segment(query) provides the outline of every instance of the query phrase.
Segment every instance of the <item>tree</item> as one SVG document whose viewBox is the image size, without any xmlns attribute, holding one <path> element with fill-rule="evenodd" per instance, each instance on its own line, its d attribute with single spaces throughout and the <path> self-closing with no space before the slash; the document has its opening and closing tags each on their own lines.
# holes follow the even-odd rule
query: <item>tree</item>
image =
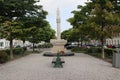
<svg viewBox="0 0 120 80">
<path fill-rule="evenodd" d="M 21 23 L 13 21 L 14 22 L 7 21 L 6 20 L 4 24 L 3 22 L 1 33 L 2 33 L 1 36 L 3 39 L 4 37 L 10 41 L 10 59 L 11 59 L 15 58 L 13 56 L 13 39 L 20 35 L 22 31 L 21 31 L 20 27 L 21 28 L 20 24 L 21 26 Z M 4 35 L 3 36 L 3 34 L 4 34 Z"/>
<path fill-rule="evenodd" d="M 55 39 L 55 31 L 52 29 L 51 28 L 49 24 L 45 27 L 43 28 L 42 29 L 42 33 L 41 31 L 40 37 L 41 37 L 43 41 L 50 42 L 50 39 Z"/>
<path fill-rule="evenodd" d="M 40 0 L 16 0 L 18 1 L 14 0 L 0 0 L 0 8 L 1 12 L 0 10 L 0 15 L 3 16 L 3 21 L 6 20 L 12 20 L 15 16 L 17 18 L 27 15 L 34 15 L 38 14 L 42 16 L 43 16 L 45 15 L 41 14 L 38 13 L 43 12 L 42 6 L 39 6 L 35 4 L 35 3 L 39 1 Z"/>
<path fill-rule="evenodd" d="M 104 40 L 105 40 L 107 36 L 106 32 L 105 27 L 109 25 L 110 27 L 110 25 L 114 25 L 114 21 L 116 21 L 113 19 L 115 19 L 115 15 L 112 13 L 114 12 L 113 7 L 114 6 L 111 1 L 107 0 L 95 0 L 97 1 L 93 0 L 92 1 L 94 5 L 93 12 L 92 10 L 92 15 L 95 15 L 93 16 L 92 17 L 92 21 L 94 21 L 98 26 L 99 24 L 100 30 L 101 28 L 101 32 L 100 35 L 101 33 L 100 37 L 102 46 L 102 58 L 105 58 L 104 49 L 104 44 L 105 44 Z M 114 18 L 112 18 L 113 16 Z M 116 22 L 115 23 L 116 25 Z M 111 23 L 113 24 L 110 24 Z"/>
<path fill-rule="evenodd" d="M 22 36 L 21 37 L 21 38 L 25 37 L 26 36 L 26 40 L 27 39 L 31 42 L 33 43 L 33 52 L 34 50 L 34 44 L 39 42 L 42 40 L 38 38 L 40 37 L 37 35 L 41 34 L 39 33 L 39 29 L 44 27 L 47 26 L 48 22 L 42 18 L 35 16 L 31 16 L 33 17 L 27 17 L 28 20 L 24 22 L 24 24 L 23 28 L 24 32 Z M 25 33 L 26 35 L 24 35 Z M 25 38 L 24 38 L 24 39 L 25 39 Z"/>
<path fill-rule="evenodd" d="M 90 3 L 86 3 L 88 4 L 85 6 L 78 5 L 78 10 L 77 11 L 75 10 L 71 12 L 75 15 L 73 17 L 68 19 L 68 22 L 72 23 L 70 24 L 73 25 L 74 30 L 74 34 L 78 34 L 80 35 L 76 35 L 78 40 L 76 40 L 81 42 L 81 48 L 82 46 L 83 41 L 89 40 L 88 39 L 90 35 L 89 32 L 90 34 L 90 30 L 89 29 L 94 27 L 88 26 L 92 24 L 90 23 L 88 23 L 89 18 L 90 14 L 91 10 L 92 12 L 92 7 Z"/>
<path fill-rule="evenodd" d="M 34 43 L 39 43 L 41 41 L 50 42 L 50 38 L 51 39 L 55 38 L 55 31 L 52 29 L 51 28 L 49 24 L 48 24 L 42 28 L 40 27 L 35 27 L 35 26 L 30 28 L 32 29 L 29 31 L 31 31 L 31 35 L 29 39 L 28 40 L 33 43 L 33 52 L 34 50 Z"/>
<path fill-rule="evenodd" d="M 11 33 L 11 31 L 14 31 L 15 28 L 15 31 L 17 30 L 16 28 L 16 24 L 13 23 L 17 23 L 21 22 L 22 24 L 22 26 L 20 23 L 20 27 L 22 27 L 18 29 L 21 29 L 16 32 L 18 33 L 22 32 L 20 31 L 24 32 L 23 31 L 26 33 L 24 34 L 29 34 L 25 32 L 29 32 L 30 33 L 29 31 L 33 29 L 34 29 L 34 28 L 35 27 L 33 26 L 38 27 L 38 23 L 39 23 L 41 28 L 43 26 L 44 28 L 43 24 L 46 24 L 46 21 L 44 19 L 46 18 L 47 12 L 43 10 L 41 5 L 39 6 L 35 4 L 35 3 L 39 1 L 40 0 L 16 0 L 18 1 L 14 0 L 0 0 L 0 13 L 1 19 L 0 23 L 4 23 L 8 25 L 7 26 L 10 26 L 8 27 L 5 26 L 7 25 L 4 25 L 2 26 L 7 28 L 5 29 L 9 31 L 6 32 Z M 26 20 L 26 17 L 31 19 L 28 20 L 28 23 L 33 21 L 35 23 L 30 23 L 33 24 L 28 27 L 30 28 L 28 28 L 27 29 L 28 25 L 26 27 L 25 23 L 23 23 L 24 17 Z M 9 54 L 13 54 L 12 51 L 12 46 L 10 47 L 11 53 Z M 11 39 L 10 40 L 12 40 L 19 37 L 17 36 Z M 10 45 L 12 45 L 12 42 L 13 41 L 10 41 Z M 3 35 L 5 35 L 7 34 L 1 33 Z M 24 37 L 23 34 L 22 35 L 21 33 L 22 37 Z M 4 36 L 4 38 L 8 38 L 5 36 Z M 39 21 L 41 21 L 41 25 L 40 23 Z M 9 30 L 9 28 L 10 27 L 11 30 Z M 15 27 L 14 29 L 13 26 Z M 29 27 L 33 27 L 33 28 L 32 28 Z M 25 35 L 27 36 L 29 35 Z M 11 58 L 13 58 L 12 56 Z M 20 38 L 20 35 L 19 36 Z"/>
<path fill-rule="evenodd" d="M 77 28 L 81 25 L 84 24 L 85 25 L 88 21 L 90 14 L 93 8 L 92 4 L 90 3 L 85 3 L 88 5 L 82 6 L 83 5 L 78 5 L 77 8 L 79 10 L 76 10 L 72 11 L 72 14 L 75 15 L 67 20 L 69 23 L 70 21 L 70 24 L 74 27 L 72 28 Z"/>
<path fill-rule="evenodd" d="M 102 48 L 102 58 L 106 57 L 104 55 L 104 47 L 103 47 L 105 43 L 104 42 L 105 39 L 109 37 L 111 37 L 111 35 L 109 35 L 108 31 L 108 27 L 114 26 L 118 26 L 119 24 L 120 19 L 119 18 L 120 8 L 119 10 L 120 5 L 118 4 L 120 4 L 119 0 L 89 0 L 92 1 L 85 4 L 87 5 L 83 6 L 78 6 L 79 11 L 78 9 L 77 11 L 75 10 L 71 12 L 75 15 L 73 17 L 68 19 L 68 23 L 69 21 L 73 27 L 73 28 L 77 29 L 79 33 L 81 36 L 78 36 L 84 39 L 82 36 L 84 33 L 84 37 L 85 36 L 88 38 L 101 40 Z"/>
<path fill-rule="evenodd" d="M 73 31 L 72 27 L 71 29 L 66 30 L 61 33 L 61 38 L 67 40 L 69 42 L 73 41 L 70 39 L 70 38 Z"/>
</svg>

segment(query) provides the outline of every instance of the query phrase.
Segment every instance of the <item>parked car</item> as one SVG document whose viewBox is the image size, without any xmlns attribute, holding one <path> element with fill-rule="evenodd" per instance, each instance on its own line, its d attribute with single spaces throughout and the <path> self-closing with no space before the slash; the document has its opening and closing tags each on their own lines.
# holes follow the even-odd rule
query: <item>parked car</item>
<svg viewBox="0 0 120 80">
<path fill-rule="evenodd" d="M 65 49 L 71 49 L 77 47 L 77 45 L 70 45 L 72 44 L 64 46 L 67 48 Z"/>
</svg>

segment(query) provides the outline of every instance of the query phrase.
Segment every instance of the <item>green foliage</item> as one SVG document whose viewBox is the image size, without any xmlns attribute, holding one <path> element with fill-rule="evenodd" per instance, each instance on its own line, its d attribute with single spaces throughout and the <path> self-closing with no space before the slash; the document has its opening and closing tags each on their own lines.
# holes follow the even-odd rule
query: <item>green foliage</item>
<svg viewBox="0 0 120 80">
<path fill-rule="evenodd" d="M 51 28 L 49 24 L 48 24 L 42 28 L 38 27 L 33 26 L 35 27 L 31 27 L 31 28 L 30 32 L 31 30 L 30 34 L 31 32 L 30 37 L 28 40 L 33 43 L 39 43 L 41 41 L 50 42 L 50 38 L 51 39 L 55 38 L 55 31 L 52 29 Z"/>
<path fill-rule="evenodd" d="M 77 47 L 75 48 L 74 48 L 70 51 L 77 52 L 81 52 L 79 53 L 83 52 L 93 56 L 99 57 L 100 59 L 101 55 L 101 51 L 102 53 L 101 48 L 97 47 L 85 48 Z M 106 48 L 105 51 L 105 57 L 108 58 L 112 58 L 114 49 Z"/>
<path fill-rule="evenodd" d="M 102 57 L 100 55 L 102 51 L 101 52 L 101 48 L 97 47 L 99 48 L 93 47 L 91 48 L 89 48 L 86 53 L 92 55 L 96 56 L 99 57 L 97 56 Z M 105 57 L 110 58 L 112 58 L 114 49 L 106 48 L 105 49 Z"/>
<path fill-rule="evenodd" d="M 31 52 L 33 53 L 40 53 L 40 51 L 36 50 L 34 51 Z"/>
<path fill-rule="evenodd" d="M 78 38 L 81 42 L 82 45 L 82 42 L 88 40 L 87 42 L 92 39 L 93 40 L 97 40 L 101 41 L 102 47 L 102 58 L 104 58 L 104 49 L 103 47 L 105 42 L 103 41 L 107 38 L 110 38 L 117 33 L 118 34 L 120 30 L 119 26 L 118 26 L 120 23 L 120 5 L 119 0 L 88 0 L 91 2 L 87 2 L 85 6 L 78 5 L 78 10 L 75 10 L 71 12 L 75 15 L 74 16 L 68 19 L 68 23 L 69 21 L 71 25 L 72 25 L 74 29 L 76 29 L 77 34 L 79 34 L 79 36 L 77 35 Z M 74 36 L 73 34 L 72 36 Z"/>
<path fill-rule="evenodd" d="M 86 24 L 89 19 L 88 20 L 91 10 L 92 12 L 92 7 L 90 3 L 88 5 L 88 2 L 86 6 L 84 6 L 78 5 L 77 9 L 78 7 L 78 10 L 75 10 L 71 12 L 75 15 L 67 20 L 69 23 L 70 21 L 70 23 L 73 27 L 74 28 L 78 28 L 80 25 L 85 24 Z"/>
<path fill-rule="evenodd" d="M 26 50 L 26 48 L 25 47 L 21 47 L 19 48 L 14 48 L 13 50 L 13 54 L 16 55 L 23 55 Z M 10 49 L 6 49 L 8 50 L 5 50 L 8 55 L 10 55 Z"/>
<path fill-rule="evenodd" d="M 78 41 L 79 40 L 79 36 L 77 32 L 76 33 L 75 29 L 68 29 L 70 30 L 66 30 L 61 33 L 62 40 L 63 39 L 64 39 L 68 41 L 69 42 Z M 74 35 L 75 35 L 75 36 L 74 37 Z"/>
<path fill-rule="evenodd" d="M 33 53 L 38 54 L 42 52 L 42 51 L 35 50 L 33 51 L 27 51 L 25 52 L 26 56 L 28 54 L 35 54 Z"/>
<path fill-rule="evenodd" d="M 24 52 L 27 51 L 27 47 L 22 47 Z"/>
<path fill-rule="evenodd" d="M 42 6 L 39 6 L 35 4 L 38 0 L 37 1 L 35 0 L 1 0 L 0 3 L 0 7 L 1 5 L 0 10 L 0 15 L 3 16 L 3 21 L 6 20 L 12 20 L 15 16 L 17 19 L 26 15 L 26 14 L 33 15 L 37 15 L 35 14 L 40 15 L 44 17 L 45 17 L 43 14 L 44 13 L 46 13 L 40 9 L 42 9 Z M 42 14 L 38 14 L 41 12 Z"/>
<path fill-rule="evenodd" d="M 17 38 L 18 35 L 19 37 L 22 32 L 21 25 L 23 25 L 19 22 L 11 21 L 5 21 L 2 26 L 1 29 L 2 27 L 1 33 L 1 37 L 4 38 L 8 39 L 9 40 L 16 38 Z"/>
<path fill-rule="evenodd" d="M 0 24 L 4 24 L 1 26 L 0 27 L 0 37 L 5 38 L 10 40 L 10 51 L 11 49 L 10 53 L 11 53 L 10 55 L 11 59 L 13 58 L 12 47 L 13 49 L 12 40 L 17 38 L 18 40 L 18 38 L 24 41 L 23 42 L 25 42 L 25 40 L 26 40 L 30 37 L 34 38 L 35 40 L 32 39 L 33 44 L 34 43 L 37 43 L 39 39 L 35 35 L 39 34 L 38 33 L 39 28 L 38 30 L 38 28 L 44 27 L 49 23 L 45 20 L 47 13 L 47 12 L 43 10 L 42 6 L 41 5 L 37 5 L 36 2 L 40 1 L 38 0 L 1 0 L 0 3 Z"/>
<path fill-rule="evenodd" d="M 4 51 L 0 51 L 0 63 L 4 63 L 9 60 L 8 54 Z"/>
<path fill-rule="evenodd" d="M 22 47 L 20 48 L 14 48 L 13 51 L 14 55 L 14 59 L 16 59 L 22 57 L 26 55 L 28 55 L 32 53 L 40 53 L 40 51 L 33 51 L 35 52 L 25 51 L 27 50 L 26 47 Z M 0 53 L 0 63 L 4 63 L 10 60 L 9 56 L 10 54 L 10 49 L 5 49 L 7 50 L 1 50 Z"/>
<path fill-rule="evenodd" d="M 50 42 L 50 39 L 54 39 L 55 37 L 55 31 L 52 29 L 51 28 L 49 24 L 43 28 L 40 28 L 39 31 L 38 37 L 41 41 Z"/>
<path fill-rule="evenodd" d="M 92 47 L 88 49 L 86 53 L 89 53 L 87 54 L 92 53 L 101 53 L 101 48 L 97 47 L 99 48 L 93 47 Z"/>
<path fill-rule="evenodd" d="M 17 55 L 24 54 L 24 49 L 22 48 L 16 48 L 14 49 L 13 50 L 13 54 Z"/>
<path fill-rule="evenodd" d="M 93 10 L 91 12 L 91 16 L 89 21 L 91 22 L 95 22 L 95 24 L 99 26 L 97 27 L 102 30 L 100 31 L 99 32 L 99 36 L 98 34 L 100 40 L 101 39 L 108 38 L 109 36 L 109 38 L 113 35 L 110 35 L 108 28 L 105 27 L 111 27 L 111 26 L 114 28 L 117 24 L 118 26 L 120 21 L 118 18 L 119 17 L 118 13 L 114 12 L 117 11 L 113 8 L 115 8 L 115 4 L 114 3 L 112 3 L 116 1 L 108 0 L 90 0 L 92 1 L 91 4 L 93 4 Z M 112 33 L 117 32 L 113 30 L 115 29 L 110 29 L 112 30 Z M 114 25 L 114 27 L 112 26 L 113 25 Z"/>
<path fill-rule="evenodd" d="M 94 56 L 98 58 L 101 58 L 101 53 L 90 53 L 92 54 L 88 54 Z"/>
<path fill-rule="evenodd" d="M 71 49 L 72 52 L 85 53 L 87 49 L 88 48 L 80 47 L 76 47 Z"/>
<path fill-rule="evenodd" d="M 46 43 L 42 45 L 38 45 L 38 48 L 51 48 L 53 45 L 50 43 Z"/>
<path fill-rule="evenodd" d="M 112 58 L 114 50 L 115 49 L 111 49 L 107 48 L 109 49 L 105 49 L 105 56 L 109 58 Z"/>
</svg>

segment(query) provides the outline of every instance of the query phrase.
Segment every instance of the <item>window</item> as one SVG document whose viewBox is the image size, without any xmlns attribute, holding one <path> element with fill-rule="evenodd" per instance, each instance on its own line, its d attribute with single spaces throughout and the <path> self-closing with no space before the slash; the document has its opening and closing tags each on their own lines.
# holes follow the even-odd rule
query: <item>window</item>
<svg viewBox="0 0 120 80">
<path fill-rule="evenodd" d="M 0 42 L 0 47 L 4 46 L 3 45 L 3 42 Z"/>
</svg>

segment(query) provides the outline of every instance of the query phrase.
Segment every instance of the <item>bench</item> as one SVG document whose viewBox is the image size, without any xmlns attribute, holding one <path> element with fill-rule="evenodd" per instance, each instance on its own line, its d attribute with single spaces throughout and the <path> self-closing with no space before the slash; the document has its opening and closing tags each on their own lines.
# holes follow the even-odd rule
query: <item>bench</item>
<svg viewBox="0 0 120 80">
<path fill-rule="evenodd" d="M 61 64 L 65 63 L 64 59 L 62 58 L 57 59 L 59 58 L 53 58 L 52 63 L 53 63 L 55 68 L 62 68 L 64 66 Z"/>
<path fill-rule="evenodd" d="M 65 63 L 64 58 L 60 58 L 61 60 L 60 61 L 61 63 Z M 56 58 L 53 58 L 52 61 L 52 63 L 56 63 Z"/>
</svg>

